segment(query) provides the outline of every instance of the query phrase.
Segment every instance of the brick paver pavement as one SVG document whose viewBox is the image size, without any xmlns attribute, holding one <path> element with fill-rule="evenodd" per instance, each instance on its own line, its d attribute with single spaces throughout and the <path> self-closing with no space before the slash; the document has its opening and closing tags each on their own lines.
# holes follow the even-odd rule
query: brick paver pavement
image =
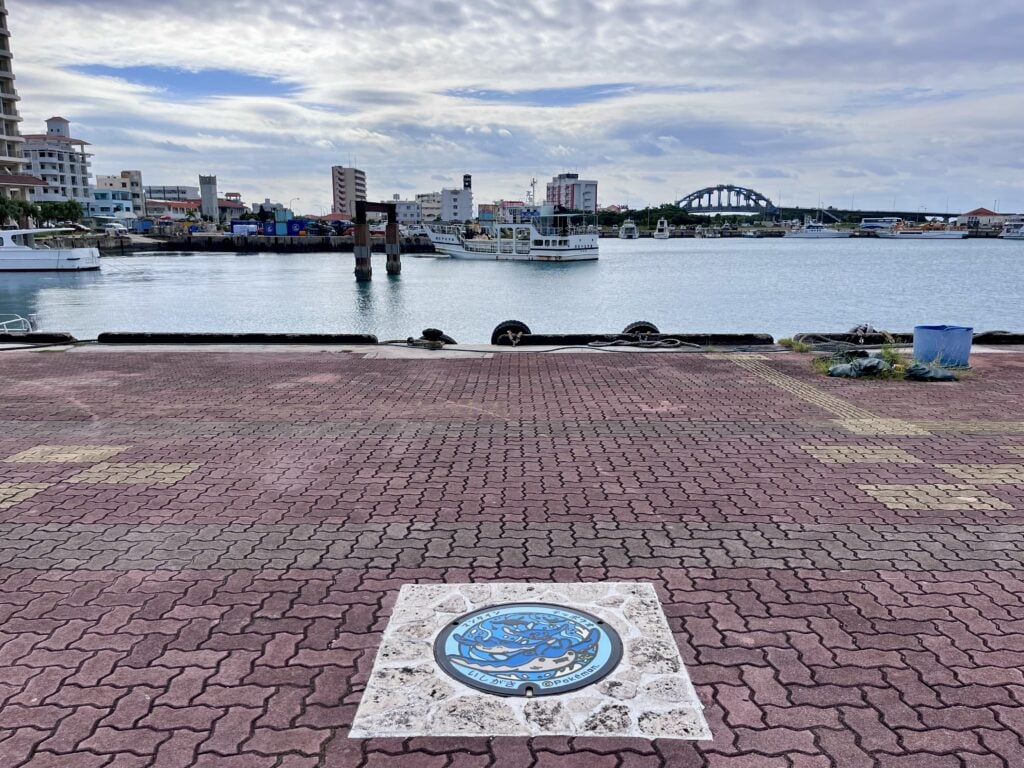
<svg viewBox="0 0 1024 768">
<path fill-rule="evenodd" d="M 482 768 L 554 767 L 671 768 L 1013 768 L 1024 764 L 1024 481 L 1024 354 L 975 356 L 976 372 L 955 386 L 833 380 L 813 376 L 804 357 L 531 353 L 459 360 L 372 360 L 340 352 L 150 352 L 4 353 L 0 366 L 0 766 L 109 768 L 135 766 Z M 546 738 L 351 740 L 346 735 L 399 587 L 408 582 L 643 580 L 655 584 L 708 715 L 713 742 Z"/>
</svg>

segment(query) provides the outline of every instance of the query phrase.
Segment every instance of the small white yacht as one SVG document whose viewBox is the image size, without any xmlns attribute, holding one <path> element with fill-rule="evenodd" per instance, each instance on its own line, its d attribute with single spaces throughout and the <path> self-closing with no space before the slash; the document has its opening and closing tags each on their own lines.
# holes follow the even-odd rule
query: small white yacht
<svg viewBox="0 0 1024 768">
<path fill-rule="evenodd" d="M 80 248 L 52 248 L 46 245 L 35 245 L 35 235 L 75 231 L 67 229 L 10 229 L 0 231 L 0 272 L 9 271 L 73 271 L 94 270 L 100 268 L 99 251 L 94 247 Z"/>
<path fill-rule="evenodd" d="M 639 239 L 639 231 L 635 223 L 632 219 L 626 219 L 620 227 L 618 234 L 619 239 Z"/>
<path fill-rule="evenodd" d="M 656 228 L 653 234 L 653 239 L 669 239 L 671 229 L 666 219 L 664 218 L 660 218 L 657 223 Z"/>
<path fill-rule="evenodd" d="M 813 221 L 805 224 L 798 229 L 794 229 L 786 232 L 784 237 L 791 238 L 823 239 L 828 238 L 848 238 L 853 234 L 848 231 L 842 231 L 826 226 L 822 223 Z"/>
<path fill-rule="evenodd" d="M 1024 240 L 1024 224 L 1013 226 L 1008 226 L 1001 232 L 999 236 L 1001 239 L 1014 240 Z"/>
</svg>

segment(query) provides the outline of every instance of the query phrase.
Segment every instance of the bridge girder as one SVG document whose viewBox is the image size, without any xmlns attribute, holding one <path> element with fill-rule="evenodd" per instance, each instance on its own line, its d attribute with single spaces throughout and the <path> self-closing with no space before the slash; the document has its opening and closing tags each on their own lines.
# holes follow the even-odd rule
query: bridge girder
<svg viewBox="0 0 1024 768">
<path fill-rule="evenodd" d="M 697 213 L 716 212 L 756 212 L 773 213 L 778 209 L 769 198 L 756 190 L 735 185 L 725 184 L 712 187 L 707 187 L 689 194 L 676 202 L 677 206 L 684 210 Z"/>
</svg>

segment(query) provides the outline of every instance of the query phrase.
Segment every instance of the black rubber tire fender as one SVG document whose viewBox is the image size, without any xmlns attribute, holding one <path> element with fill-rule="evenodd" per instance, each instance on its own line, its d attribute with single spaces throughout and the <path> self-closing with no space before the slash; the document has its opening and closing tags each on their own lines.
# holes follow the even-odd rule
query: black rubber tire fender
<svg viewBox="0 0 1024 768">
<path fill-rule="evenodd" d="M 529 327 L 523 322 L 515 320 L 507 320 L 498 324 L 494 329 L 491 336 L 491 344 L 495 345 L 499 344 L 499 339 L 503 337 L 507 338 L 509 333 L 514 335 L 518 334 L 529 335 L 531 334 Z"/>
<path fill-rule="evenodd" d="M 627 325 L 623 331 L 623 334 L 645 334 L 643 335 L 659 334 L 660 332 L 656 325 L 649 321 L 642 320 L 633 322 Z"/>
</svg>

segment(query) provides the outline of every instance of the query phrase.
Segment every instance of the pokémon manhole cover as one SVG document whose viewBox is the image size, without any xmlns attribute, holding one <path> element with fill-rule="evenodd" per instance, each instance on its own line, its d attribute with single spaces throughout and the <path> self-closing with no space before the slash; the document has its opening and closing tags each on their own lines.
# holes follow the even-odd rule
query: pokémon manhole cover
<svg viewBox="0 0 1024 768">
<path fill-rule="evenodd" d="M 349 738 L 548 736 L 552 735 L 700 739 L 711 738 L 699 701 L 653 584 L 632 582 L 520 583 L 404 584 L 399 591 L 348 734 Z"/>
<path fill-rule="evenodd" d="M 440 632 L 434 643 L 434 659 L 447 674 L 472 688 L 504 696 L 527 696 L 559 694 L 585 687 L 601 680 L 617 666 L 622 656 L 622 643 L 616 631 L 602 620 L 584 611 L 553 604 L 525 602 L 497 605 L 475 611 L 452 621 Z"/>
</svg>

